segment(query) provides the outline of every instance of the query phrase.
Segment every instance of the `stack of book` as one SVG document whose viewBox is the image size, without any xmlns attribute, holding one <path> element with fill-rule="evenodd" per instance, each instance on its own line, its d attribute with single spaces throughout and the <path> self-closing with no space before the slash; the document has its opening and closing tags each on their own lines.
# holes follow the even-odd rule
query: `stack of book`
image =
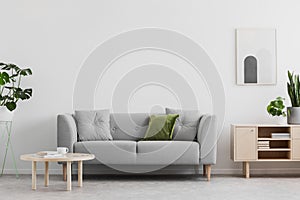
<svg viewBox="0 0 300 200">
<path fill-rule="evenodd" d="M 62 157 L 65 155 L 61 154 L 60 154 L 56 151 L 39 151 L 41 152 L 37 152 L 36 155 L 37 156 L 43 158 L 55 158 Z"/>
<path fill-rule="evenodd" d="M 271 133 L 271 137 L 274 138 L 290 138 L 290 133 Z"/>
<path fill-rule="evenodd" d="M 258 141 L 257 146 L 258 144 L 258 149 L 270 149 L 270 141 Z"/>
</svg>

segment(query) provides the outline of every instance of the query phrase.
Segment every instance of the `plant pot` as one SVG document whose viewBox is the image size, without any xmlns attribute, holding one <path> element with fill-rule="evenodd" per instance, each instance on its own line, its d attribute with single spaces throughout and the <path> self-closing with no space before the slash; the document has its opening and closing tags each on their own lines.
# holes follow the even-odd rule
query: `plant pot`
<svg viewBox="0 0 300 200">
<path fill-rule="evenodd" d="M 7 109 L 6 107 L 2 106 L 0 106 L 0 121 L 12 121 L 13 119 L 14 112 L 12 110 L 12 112 Z"/>
<path fill-rule="evenodd" d="M 287 107 L 287 120 L 288 124 L 300 124 L 300 107 Z"/>
</svg>

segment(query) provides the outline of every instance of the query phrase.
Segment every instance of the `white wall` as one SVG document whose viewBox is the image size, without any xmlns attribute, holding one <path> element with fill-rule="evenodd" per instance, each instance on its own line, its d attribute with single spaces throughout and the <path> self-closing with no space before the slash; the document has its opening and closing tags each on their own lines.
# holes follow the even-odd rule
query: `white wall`
<svg viewBox="0 0 300 200">
<path fill-rule="evenodd" d="M 177 31 L 191 38 L 203 47 L 214 62 L 222 78 L 226 95 L 226 116 L 222 135 L 219 140 L 218 163 L 214 168 L 215 173 L 240 173 L 236 169 L 241 166 L 232 162 L 229 155 L 230 139 L 229 125 L 233 123 L 273 122 L 273 118 L 269 117 L 265 110 L 267 103 L 278 95 L 287 96 L 285 88 L 286 80 L 286 69 L 293 69 L 300 73 L 299 54 L 300 50 L 299 1 L 263 0 L 242 1 L 238 0 L 196 0 L 192 1 L 176 0 L 126 1 L 118 0 L 87 1 L 71 0 L 65 1 L 41 0 L 33 0 L 19 1 L 0 1 L 0 60 L 4 62 L 12 62 L 25 67 L 33 68 L 34 76 L 30 79 L 24 80 L 24 85 L 34 87 L 34 97 L 28 102 L 20 104 L 15 116 L 13 131 L 13 143 L 16 155 L 47 149 L 54 149 L 56 145 L 56 117 L 57 113 L 72 112 L 72 102 L 74 85 L 81 66 L 92 50 L 109 38 L 121 32 L 144 27 L 158 27 Z M 278 37 L 278 84 L 274 86 L 236 86 L 235 81 L 235 29 L 241 27 L 261 27 L 276 28 Z M 29 173 L 31 168 L 30 163 L 18 161 L 18 166 L 22 173 Z M 299 164 L 284 164 L 275 164 L 273 169 L 290 168 L 295 171 Z M 261 169 L 265 165 L 271 168 L 271 164 L 255 164 L 254 169 Z M 13 169 L 12 161 L 8 158 L 7 169 Z M 54 163 L 52 169 L 59 169 Z M 13 170 L 7 170 L 13 174 Z"/>
</svg>

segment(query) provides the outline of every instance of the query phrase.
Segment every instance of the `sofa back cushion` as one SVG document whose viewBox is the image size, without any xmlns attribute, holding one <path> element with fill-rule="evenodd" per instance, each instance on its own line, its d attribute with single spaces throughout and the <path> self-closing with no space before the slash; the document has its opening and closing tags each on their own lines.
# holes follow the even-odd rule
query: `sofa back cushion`
<svg viewBox="0 0 300 200">
<path fill-rule="evenodd" d="M 166 115 L 151 115 L 148 128 L 144 138 L 143 140 L 172 140 L 173 130 L 174 132 L 174 127 L 176 120 L 179 116 L 178 114 L 170 114 Z"/>
<path fill-rule="evenodd" d="M 191 141 L 195 140 L 197 133 L 200 120 L 200 119 L 202 115 L 199 110 L 182 110 L 176 109 L 166 108 L 166 114 L 179 114 L 179 117 L 176 122 L 173 135 L 173 140 L 182 141 Z"/>
<path fill-rule="evenodd" d="M 137 141 L 144 137 L 148 126 L 150 114 L 148 113 L 111 113 L 110 116 L 110 131 L 113 138 L 113 140 L 132 140 Z"/>
<path fill-rule="evenodd" d="M 88 110 L 84 111 L 82 110 L 80 111 L 75 111 L 75 118 L 76 120 L 78 133 L 79 141 L 85 141 L 106 140 L 111 140 L 113 139 L 111 135 L 109 126 L 109 121 L 110 117 L 109 110 Z"/>
</svg>

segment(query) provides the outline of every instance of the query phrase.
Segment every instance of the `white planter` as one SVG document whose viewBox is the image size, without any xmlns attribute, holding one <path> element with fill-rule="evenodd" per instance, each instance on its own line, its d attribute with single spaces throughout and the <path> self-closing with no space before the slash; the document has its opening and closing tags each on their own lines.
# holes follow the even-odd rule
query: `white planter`
<svg viewBox="0 0 300 200">
<path fill-rule="evenodd" d="M 0 106 L 0 121 L 12 121 L 13 119 L 14 111 L 12 111 L 12 112 L 7 109 L 6 107 L 2 106 Z"/>
<path fill-rule="evenodd" d="M 287 107 L 287 114 L 288 120 L 288 124 L 300 124 L 300 107 Z"/>
</svg>

